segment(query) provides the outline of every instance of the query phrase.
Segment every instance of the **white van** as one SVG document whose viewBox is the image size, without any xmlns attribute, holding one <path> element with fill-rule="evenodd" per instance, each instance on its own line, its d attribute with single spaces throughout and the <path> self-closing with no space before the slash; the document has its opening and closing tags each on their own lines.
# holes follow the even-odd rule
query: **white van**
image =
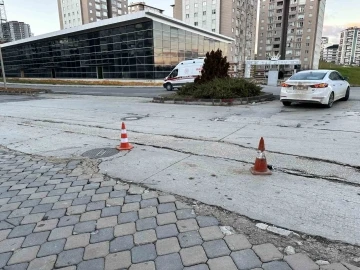
<svg viewBox="0 0 360 270">
<path fill-rule="evenodd" d="M 175 88 L 178 88 L 187 83 L 191 83 L 194 82 L 195 78 L 201 75 L 201 71 L 203 67 L 205 58 L 197 58 L 199 59 L 188 60 L 180 62 L 173 70 L 164 80 L 164 82 L 163 86 L 167 91 L 171 91 Z"/>
</svg>

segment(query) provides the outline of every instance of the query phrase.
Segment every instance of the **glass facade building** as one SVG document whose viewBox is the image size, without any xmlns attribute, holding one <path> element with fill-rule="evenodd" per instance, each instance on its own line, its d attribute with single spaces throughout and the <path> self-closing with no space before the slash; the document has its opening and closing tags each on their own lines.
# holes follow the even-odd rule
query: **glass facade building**
<svg viewBox="0 0 360 270">
<path fill-rule="evenodd" d="M 205 56 L 206 52 L 220 48 L 227 55 L 228 44 L 232 42 L 231 38 L 188 25 L 182 22 L 166 16 L 149 12 L 138 12 L 119 17 L 60 31 L 46 35 L 31 38 L 2 45 L 2 49 L 6 75 L 10 77 L 41 78 L 132 79 L 163 79 L 181 61 Z"/>
</svg>

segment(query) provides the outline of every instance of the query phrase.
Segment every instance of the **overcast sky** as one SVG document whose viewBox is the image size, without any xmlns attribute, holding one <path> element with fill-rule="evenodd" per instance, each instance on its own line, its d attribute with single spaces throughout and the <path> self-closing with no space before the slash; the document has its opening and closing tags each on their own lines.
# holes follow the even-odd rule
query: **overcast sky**
<svg viewBox="0 0 360 270">
<path fill-rule="evenodd" d="M 60 28 L 58 13 L 57 0 L 5 0 L 5 4 L 8 20 L 14 20 L 23 21 L 30 24 L 33 33 L 37 35 L 59 30 Z M 339 41 L 339 32 L 347 26 L 360 26 L 360 15 L 359 17 L 360 4 L 360 0 L 327 0 L 324 30 L 323 36 L 329 36 L 333 44 Z M 169 6 L 174 3 L 174 0 L 145 0 L 146 4 L 165 9 L 165 15 L 172 16 L 172 8 Z M 231 0 L 222 0 L 226 2 Z"/>
</svg>

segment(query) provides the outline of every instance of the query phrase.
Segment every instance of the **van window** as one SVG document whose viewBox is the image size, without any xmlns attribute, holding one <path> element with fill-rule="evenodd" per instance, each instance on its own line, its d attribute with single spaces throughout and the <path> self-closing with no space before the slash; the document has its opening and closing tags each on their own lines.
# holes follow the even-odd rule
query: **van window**
<svg viewBox="0 0 360 270">
<path fill-rule="evenodd" d="M 174 78 L 178 76 L 178 69 L 174 69 L 176 70 L 173 70 L 171 74 L 169 76 L 170 78 Z"/>
</svg>

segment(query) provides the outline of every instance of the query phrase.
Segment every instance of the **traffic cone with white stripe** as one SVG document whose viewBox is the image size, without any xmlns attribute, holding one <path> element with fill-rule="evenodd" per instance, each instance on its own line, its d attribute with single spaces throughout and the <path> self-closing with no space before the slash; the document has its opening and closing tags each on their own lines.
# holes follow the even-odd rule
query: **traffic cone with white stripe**
<svg viewBox="0 0 360 270">
<path fill-rule="evenodd" d="M 255 165 L 250 170 L 252 174 L 257 175 L 271 175 L 272 173 L 268 168 L 268 167 L 265 155 L 265 145 L 263 137 L 261 137 L 258 148 L 258 156 L 255 161 Z"/>
<path fill-rule="evenodd" d="M 125 150 L 131 150 L 133 147 L 129 142 L 128 140 L 126 128 L 124 122 L 122 122 L 121 135 L 121 141 L 120 145 L 115 148 L 120 151 Z"/>
</svg>

